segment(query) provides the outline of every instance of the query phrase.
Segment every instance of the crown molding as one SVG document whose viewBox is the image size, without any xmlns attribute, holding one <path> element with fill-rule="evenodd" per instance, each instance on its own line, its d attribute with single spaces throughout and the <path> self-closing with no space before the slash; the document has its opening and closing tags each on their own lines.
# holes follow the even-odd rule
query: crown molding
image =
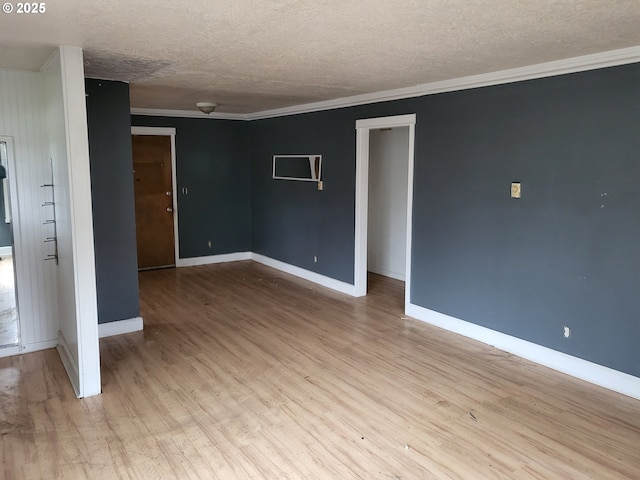
<svg viewBox="0 0 640 480">
<path fill-rule="evenodd" d="M 342 108 L 375 103 L 411 98 L 440 93 L 450 92 L 530 80 L 640 62 L 640 46 L 616 50 L 527 66 L 447 80 L 422 84 L 414 86 L 353 96 L 245 114 L 229 114 L 214 112 L 208 116 L 194 111 L 139 109 L 131 109 L 132 114 L 141 115 L 241 120 L 256 120 Z"/>
<path fill-rule="evenodd" d="M 181 110 L 158 109 L 136 108 L 131 108 L 131 115 L 153 116 L 172 117 L 207 119 L 243 120 L 247 120 L 247 115 L 243 114 L 216 112 L 215 111 L 207 115 L 199 111 Z"/>
<path fill-rule="evenodd" d="M 39 71 L 40 73 L 44 73 L 45 72 L 49 69 L 56 58 L 59 57 L 59 47 L 56 47 L 51 53 L 45 62 L 44 62 Z"/>
<path fill-rule="evenodd" d="M 403 88 L 353 96 L 330 100 L 246 114 L 247 120 L 256 120 L 361 105 L 416 97 L 433 94 L 463 90 L 535 79 L 632 63 L 640 62 L 640 46 L 627 48 L 522 67 L 494 72 L 429 83 Z"/>
</svg>

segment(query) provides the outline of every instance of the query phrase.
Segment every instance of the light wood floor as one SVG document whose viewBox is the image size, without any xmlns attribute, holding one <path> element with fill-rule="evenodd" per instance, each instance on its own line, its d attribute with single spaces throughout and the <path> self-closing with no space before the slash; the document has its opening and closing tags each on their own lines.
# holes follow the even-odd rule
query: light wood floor
<svg viewBox="0 0 640 480">
<path fill-rule="evenodd" d="M 52 350 L 0 360 L 0 476 L 7 478 L 272 479 L 588 479 L 640 479 L 640 402 L 577 380 L 483 345 L 402 316 L 402 284 L 373 275 L 368 297 L 354 300 L 251 262 L 233 264 L 152 271 L 139 274 L 145 331 L 101 340 L 103 395 L 83 400 L 75 399 L 56 352 Z"/>
</svg>

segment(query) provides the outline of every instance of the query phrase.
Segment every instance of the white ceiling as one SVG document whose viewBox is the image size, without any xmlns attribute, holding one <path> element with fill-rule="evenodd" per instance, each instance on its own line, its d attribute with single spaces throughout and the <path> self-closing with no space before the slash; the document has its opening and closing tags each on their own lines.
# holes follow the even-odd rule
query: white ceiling
<svg viewBox="0 0 640 480">
<path fill-rule="evenodd" d="M 411 86 L 640 45 L 640 0 L 235 0 L 192 0 L 188 2 L 157 0 L 54 0 L 47 2 L 45 14 L 0 14 L 0 67 L 38 71 L 57 44 L 74 45 L 85 49 L 86 76 L 127 81 L 131 84 L 131 106 L 138 108 L 195 110 L 195 101 L 219 102 L 218 112 L 248 113 Z"/>
</svg>

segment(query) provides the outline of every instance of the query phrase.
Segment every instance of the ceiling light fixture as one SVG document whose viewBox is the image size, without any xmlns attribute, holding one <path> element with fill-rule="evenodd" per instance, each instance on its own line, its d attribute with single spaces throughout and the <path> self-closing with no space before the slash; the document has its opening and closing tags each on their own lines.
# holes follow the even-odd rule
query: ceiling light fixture
<svg viewBox="0 0 640 480">
<path fill-rule="evenodd" d="M 196 105 L 198 109 L 202 112 L 206 114 L 210 114 L 211 113 L 216 109 L 217 105 L 216 103 L 208 102 L 197 102 Z"/>
</svg>

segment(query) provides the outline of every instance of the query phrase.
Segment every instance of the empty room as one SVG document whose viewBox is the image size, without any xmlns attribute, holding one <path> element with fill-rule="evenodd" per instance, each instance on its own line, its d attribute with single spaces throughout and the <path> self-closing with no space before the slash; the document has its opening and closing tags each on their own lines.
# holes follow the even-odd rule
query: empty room
<svg viewBox="0 0 640 480">
<path fill-rule="evenodd" d="M 640 161 L 640 3 L 632 0 L 544 2 L 494 0 L 401 2 L 145 2 L 62 0 L 32 3 L 4 2 L 0 24 L 0 478 L 433 479 L 640 479 L 640 254 Z"/>
</svg>

